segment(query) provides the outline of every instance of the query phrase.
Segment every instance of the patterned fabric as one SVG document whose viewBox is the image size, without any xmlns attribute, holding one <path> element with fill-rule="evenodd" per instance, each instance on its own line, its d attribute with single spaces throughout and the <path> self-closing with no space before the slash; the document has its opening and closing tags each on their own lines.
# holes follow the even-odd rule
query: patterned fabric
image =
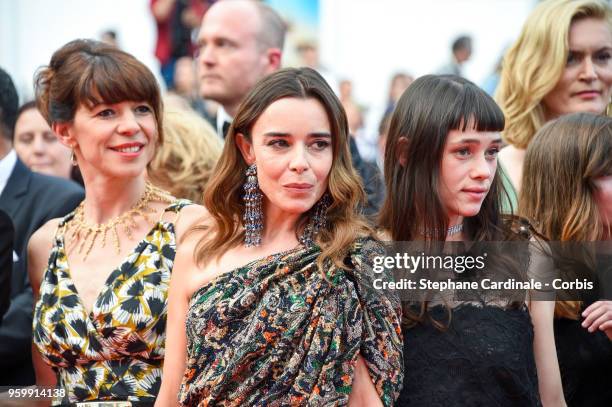
<svg viewBox="0 0 612 407">
<path fill-rule="evenodd" d="M 372 288 L 371 256 L 379 246 L 370 241 L 358 241 L 345 261 L 347 270 L 327 265 L 325 277 L 315 264 L 321 252 L 319 247 L 300 248 L 263 258 L 221 275 L 195 292 L 190 302 L 187 318 L 188 355 L 187 366 L 178 400 L 184 406 L 233 406 L 346 405 L 351 392 L 354 368 L 358 353 L 364 358 L 375 387 L 384 405 L 391 406 L 398 395 L 402 384 L 402 346 L 399 303 L 397 299 L 387 297 Z"/>
<path fill-rule="evenodd" d="M 61 404 L 92 400 L 113 400 L 153 401 L 159 391 L 164 353 L 165 331 L 167 312 L 167 292 L 176 249 L 174 224 L 160 220 L 119 267 L 112 272 L 100 292 L 89 315 L 82 303 L 70 275 L 64 244 L 64 225 L 73 217 L 74 213 L 66 216 L 59 225 L 54 244 L 40 289 L 40 297 L 35 307 L 33 323 L 33 341 L 46 363 L 52 366 L 57 376 L 58 387 L 66 390 L 66 396 L 61 400 Z M 166 210 L 178 213 L 189 201 L 179 200 L 172 203 Z M 60 401 L 55 399 L 54 406 Z"/>
</svg>

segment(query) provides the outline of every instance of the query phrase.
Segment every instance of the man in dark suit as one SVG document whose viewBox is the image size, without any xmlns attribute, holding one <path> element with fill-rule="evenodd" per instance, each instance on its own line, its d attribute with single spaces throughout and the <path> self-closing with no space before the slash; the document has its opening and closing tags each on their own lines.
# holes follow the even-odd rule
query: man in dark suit
<svg viewBox="0 0 612 407">
<path fill-rule="evenodd" d="M 4 211 L 0 210 L 0 324 L 1 326 L 2 319 L 8 308 L 10 303 L 12 263 L 13 263 L 13 248 L 14 230 L 12 222 L 9 216 Z"/>
<path fill-rule="evenodd" d="M 6 212 L 12 220 L 14 228 L 14 249 L 16 260 L 13 264 L 11 287 L 11 303 L 0 327 L 0 386 L 34 385 L 34 377 L 31 359 L 31 332 L 33 303 L 32 292 L 27 275 L 27 244 L 31 234 L 50 219 L 64 216 L 74 209 L 84 197 L 82 188 L 70 181 L 31 172 L 16 156 L 11 143 L 18 105 L 18 100 L 15 88 L 8 74 L 0 68 L 0 209 Z"/>
</svg>

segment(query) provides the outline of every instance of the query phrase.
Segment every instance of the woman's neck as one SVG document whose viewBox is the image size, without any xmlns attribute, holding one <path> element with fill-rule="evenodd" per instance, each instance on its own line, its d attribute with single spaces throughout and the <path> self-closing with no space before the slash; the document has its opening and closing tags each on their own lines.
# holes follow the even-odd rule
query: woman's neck
<svg viewBox="0 0 612 407">
<path fill-rule="evenodd" d="M 463 231 L 455 234 L 447 234 L 446 241 L 448 242 L 459 241 L 463 241 L 465 240 Z"/>
<path fill-rule="evenodd" d="M 86 195 L 84 206 L 84 215 L 88 222 L 92 223 L 103 224 L 131 209 L 143 195 L 145 190 L 145 180 L 143 176 L 132 178 L 115 178 L 111 179 L 104 177 L 99 177 L 84 180 Z"/>
<path fill-rule="evenodd" d="M 460 241 L 464 240 L 463 223 L 464 219 L 463 216 L 454 215 L 449 217 L 449 221 L 448 225 L 449 225 L 446 236 L 446 241 Z"/>
<path fill-rule="evenodd" d="M 286 244 L 290 242 L 294 247 L 298 242 L 295 231 L 298 220 L 301 214 L 289 213 L 283 211 L 278 208 L 269 206 L 264 211 L 264 229 L 262 235 L 262 241 L 266 243 L 271 243 L 273 244 L 277 242 Z"/>
</svg>

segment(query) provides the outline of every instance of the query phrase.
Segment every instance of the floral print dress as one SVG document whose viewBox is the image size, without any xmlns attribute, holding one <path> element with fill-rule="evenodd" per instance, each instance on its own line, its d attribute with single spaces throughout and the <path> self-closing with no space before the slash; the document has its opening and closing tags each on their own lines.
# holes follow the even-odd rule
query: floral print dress
<svg viewBox="0 0 612 407">
<path fill-rule="evenodd" d="M 355 244 L 346 260 L 347 270 L 330 265 L 322 274 L 316 263 L 322 251 L 317 247 L 302 247 L 258 260 L 219 276 L 196 291 L 190 301 L 186 324 L 188 344 L 187 369 L 182 382 L 179 402 L 186 406 L 313 406 L 346 405 L 351 391 L 355 364 L 358 354 L 364 358 L 374 385 L 384 405 L 391 406 L 400 391 L 403 375 L 399 302 L 372 288 L 372 273 L 368 241 L 360 240 Z"/>
<path fill-rule="evenodd" d="M 94 304 L 92 311 L 88 314 L 80 298 L 70 275 L 64 244 L 64 225 L 73 217 L 73 213 L 66 216 L 59 224 L 53 247 L 40 289 L 40 296 L 35 306 L 33 322 L 33 341 L 46 363 L 52 366 L 57 376 L 57 387 L 65 390 L 65 397 L 61 400 L 54 400 L 53 405 L 74 403 L 92 400 L 125 400 L 153 403 L 160 387 L 164 352 L 168 287 L 176 249 L 174 223 L 159 221 L 121 265 L 109 275 Z M 165 210 L 177 213 L 190 201 L 177 200 Z"/>
</svg>

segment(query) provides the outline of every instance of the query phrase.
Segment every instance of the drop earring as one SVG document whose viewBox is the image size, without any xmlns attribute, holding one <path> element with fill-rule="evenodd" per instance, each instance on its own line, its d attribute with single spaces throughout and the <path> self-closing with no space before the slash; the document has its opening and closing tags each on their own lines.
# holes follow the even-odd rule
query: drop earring
<svg viewBox="0 0 612 407">
<path fill-rule="evenodd" d="M 73 147 L 71 150 L 70 161 L 73 166 L 78 166 L 78 163 L 76 159 L 75 153 Z"/>
<path fill-rule="evenodd" d="M 245 231 L 245 238 L 244 243 L 246 247 L 261 246 L 261 233 L 263 229 L 262 195 L 258 185 L 257 176 L 257 169 L 256 164 L 252 164 L 245 172 L 246 180 L 243 187 L 245 192 L 243 199 L 245 206 L 245 210 L 243 216 L 243 224 Z"/>
<path fill-rule="evenodd" d="M 313 245 L 316 237 L 319 232 L 326 227 L 327 221 L 327 211 L 331 203 L 331 198 L 329 194 L 325 193 L 314 206 L 312 210 L 312 214 L 302 234 L 299 239 L 300 243 L 306 246 Z"/>
</svg>

